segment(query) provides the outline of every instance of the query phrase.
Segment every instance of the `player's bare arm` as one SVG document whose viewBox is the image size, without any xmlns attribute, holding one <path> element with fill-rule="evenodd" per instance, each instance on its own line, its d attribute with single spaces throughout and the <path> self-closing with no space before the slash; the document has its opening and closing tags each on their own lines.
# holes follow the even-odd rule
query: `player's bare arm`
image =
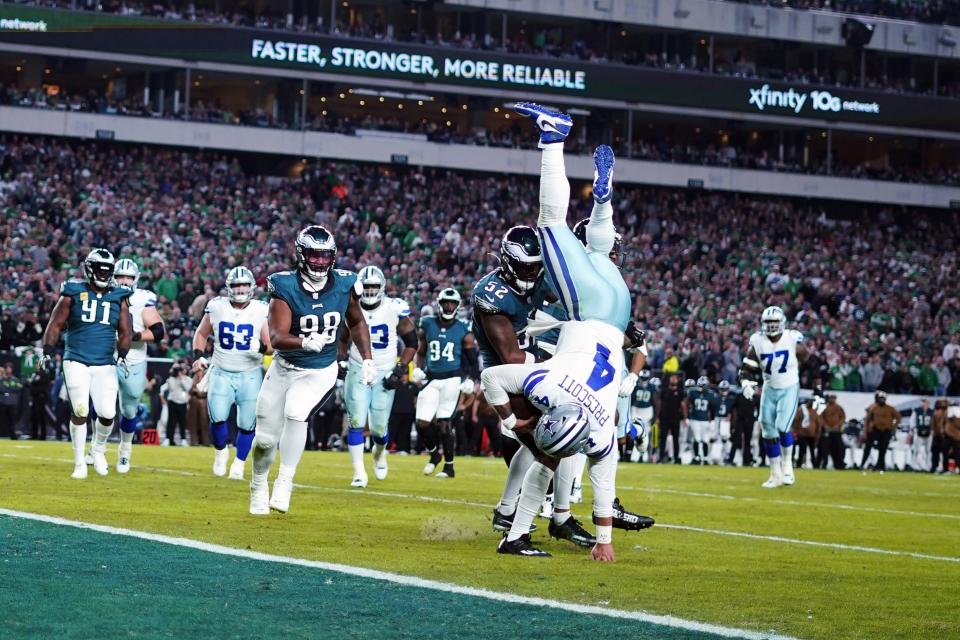
<svg viewBox="0 0 960 640">
<path fill-rule="evenodd" d="M 404 347 L 400 355 L 400 364 L 405 368 L 418 352 L 420 347 L 423 343 L 411 318 L 409 316 L 400 319 L 397 325 L 397 332 L 404 344 Z"/>
<path fill-rule="evenodd" d="M 69 296 L 61 296 L 57 302 L 52 312 L 51 317 L 45 330 L 42 341 L 44 349 L 55 349 L 60 337 L 60 335 L 69 317 L 71 308 L 72 300 Z"/>
<path fill-rule="evenodd" d="M 304 338 L 291 334 L 292 311 L 287 303 L 279 298 L 274 298 L 270 301 L 268 313 L 269 339 L 274 349 L 288 351 L 301 350 Z"/>
<path fill-rule="evenodd" d="M 358 298 L 355 293 L 351 293 L 350 300 L 347 308 L 346 319 L 348 328 L 349 327 L 353 342 L 357 347 L 363 360 L 372 360 L 371 346 L 369 329 L 361 309 Z"/>
<path fill-rule="evenodd" d="M 509 319 L 504 314 L 490 314 L 480 313 L 480 320 L 491 343 L 503 363 L 508 364 L 522 364 L 533 360 L 533 356 L 520 349 L 516 334 Z"/>
<path fill-rule="evenodd" d="M 117 352 L 120 358 L 125 358 L 131 346 L 133 334 L 132 328 L 131 317 L 129 311 L 128 299 L 124 298 L 121 302 L 120 307 L 120 315 L 118 320 L 117 343 Z"/>
<path fill-rule="evenodd" d="M 155 306 L 150 306 L 143 309 L 141 315 L 144 328 L 142 331 L 135 332 L 133 336 L 133 341 L 138 342 L 157 342 L 162 339 L 165 332 L 163 321 Z"/>
</svg>

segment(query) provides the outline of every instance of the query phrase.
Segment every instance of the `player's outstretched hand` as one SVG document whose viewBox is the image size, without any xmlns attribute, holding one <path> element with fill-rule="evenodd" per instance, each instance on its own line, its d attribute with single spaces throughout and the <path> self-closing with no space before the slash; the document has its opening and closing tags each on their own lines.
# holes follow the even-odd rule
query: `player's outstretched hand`
<svg viewBox="0 0 960 640">
<path fill-rule="evenodd" d="M 191 370 L 194 374 L 198 371 L 205 371 L 208 367 L 208 362 L 207 358 L 203 357 L 199 357 L 193 362 Z"/>
<path fill-rule="evenodd" d="M 591 560 L 602 562 L 615 562 L 615 555 L 613 545 L 608 543 L 597 543 L 592 549 L 590 555 Z"/>
</svg>

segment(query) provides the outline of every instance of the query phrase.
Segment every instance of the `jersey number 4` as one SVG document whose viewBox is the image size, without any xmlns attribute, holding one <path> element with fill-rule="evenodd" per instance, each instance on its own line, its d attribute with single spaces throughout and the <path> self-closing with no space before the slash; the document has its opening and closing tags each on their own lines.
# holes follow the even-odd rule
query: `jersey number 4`
<svg viewBox="0 0 960 640">
<path fill-rule="evenodd" d="M 615 368 L 609 363 L 610 351 L 608 348 L 598 343 L 597 346 L 597 351 L 594 357 L 594 367 L 587 381 L 587 385 L 595 391 L 598 391 L 612 382 L 615 376 Z"/>
<path fill-rule="evenodd" d="M 789 357 L 789 350 L 781 350 L 773 353 L 764 354 L 760 354 L 761 359 L 765 361 L 764 371 L 768 375 L 772 374 L 772 366 L 774 358 L 782 358 L 781 363 L 776 373 L 785 373 L 787 369 L 787 365 Z"/>
</svg>

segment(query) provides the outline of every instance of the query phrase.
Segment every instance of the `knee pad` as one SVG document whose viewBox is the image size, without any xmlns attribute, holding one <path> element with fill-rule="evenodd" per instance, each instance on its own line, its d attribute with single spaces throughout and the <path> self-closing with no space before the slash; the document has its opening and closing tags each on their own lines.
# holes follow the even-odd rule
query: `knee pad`
<svg viewBox="0 0 960 640">
<path fill-rule="evenodd" d="M 792 432 L 788 431 L 780 434 L 780 442 L 781 446 L 788 447 L 793 445 L 794 441 Z"/>
<path fill-rule="evenodd" d="M 88 418 L 90 413 L 90 409 L 88 403 L 84 402 L 80 402 L 73 406 L 72 409 L 73 415 L 84 419 Z"/>
<path fill-rule="evenodd" d="M 119 422 L 119 427 L 122 432 L 127 433 L 135 433 L 137 430 L 137 421 L 135 417 L 129 417 L 121 415 Z"/>
<path fill-rule="evenodd" d="M 277 439 L 273 436 L 259 432 L 254 436 L 253 446 L 260 449 L 266 450 L 274 448 L 277 444 Z"/>
<path fill-rule="evenodd" d="M 379 445 L 387 445 L 389 442 L 389 435 L 385 433 L 381 435 L 374 434 L 373 437 L 374 442 Z"/>
</svg>

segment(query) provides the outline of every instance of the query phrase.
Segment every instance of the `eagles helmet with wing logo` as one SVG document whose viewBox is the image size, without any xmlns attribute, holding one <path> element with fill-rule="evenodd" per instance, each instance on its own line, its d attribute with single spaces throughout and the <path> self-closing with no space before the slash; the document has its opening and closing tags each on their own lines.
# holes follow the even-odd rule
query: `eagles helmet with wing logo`
<svg viewBox="0 0 960 640">
<path fill-rule="evenodd" d="M 526 294 L 535 288 L 543 273 L 543 262 L 539 239 L 535 231 L 530 226 L 515 226 L 507 231 L 501 242 L 500 263 L 504 280 L 519 293 Z"/>
<path fill-rule="evenodd" d="M 116 262 L 112 253 L 105 249 L 101 248 L 96 248 L 91 251 L 84 261 L 83 266 L 84 274 L 87 281 L 97 287 L 103 288 L 109 286 L 113 279 Z"/>
<path fill-rule="evenodd" d="M 319 225 L 310 225 L 299 232 L 296 242 L 296 257 L 297 267 L 302 276 L 313 283 L 322 284 L 326 279 L 336 260 L 337 248 L 334 236 L 325 228 Z"/>
</svg>

